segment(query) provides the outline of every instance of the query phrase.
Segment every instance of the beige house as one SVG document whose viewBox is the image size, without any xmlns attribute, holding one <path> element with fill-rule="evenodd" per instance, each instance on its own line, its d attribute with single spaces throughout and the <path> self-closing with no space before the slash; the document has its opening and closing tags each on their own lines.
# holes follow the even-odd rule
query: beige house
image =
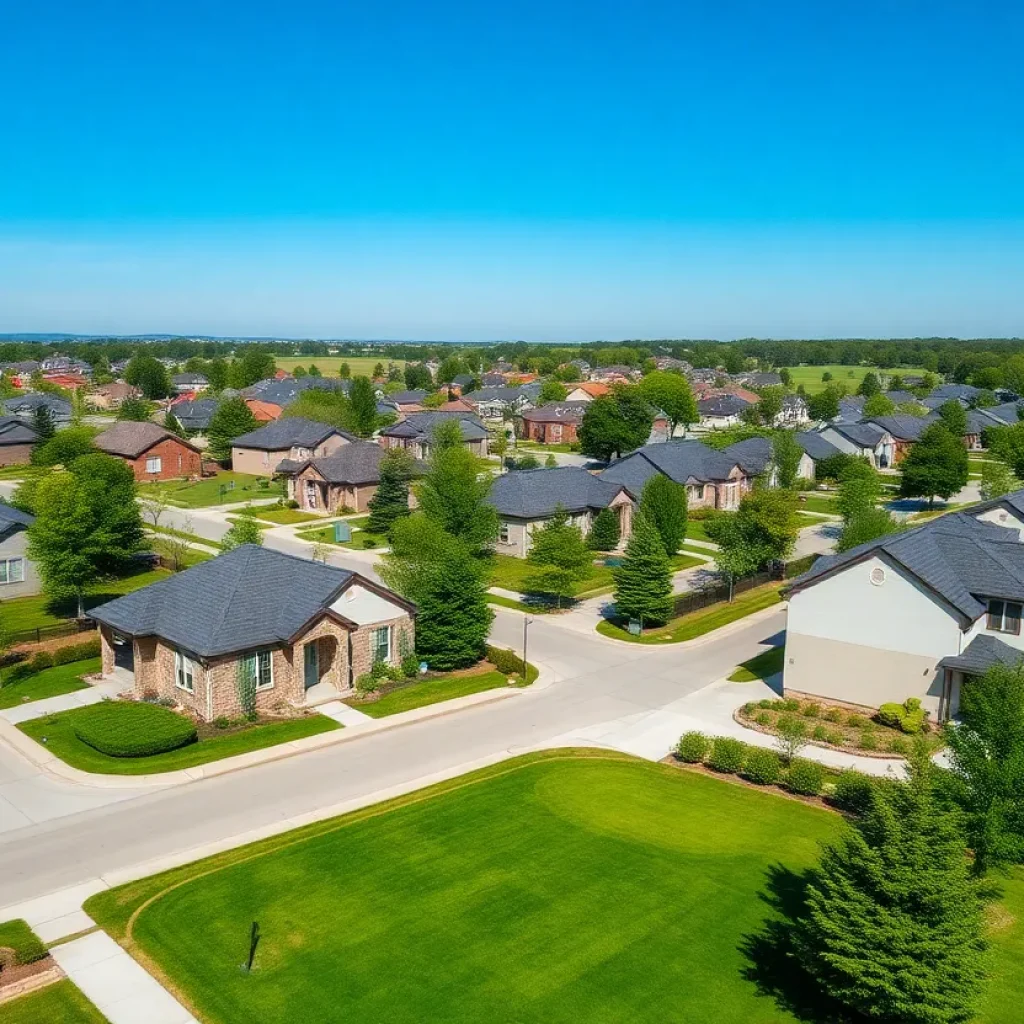
<svg viewBox="0 0 1024 1024">
<path fill-rule="evenodd" d="M 40 578 L 34 562 L 27 555 L 27 528 L 35 521 L 33 516 L 4 503 L 0 503 L 0 602 L 15 598 L 31 596 L 41 593 L 42 587 Z"/>
<path fill-rule="evenodd" d="M 87 397 L 87 401 L 90 406 L 98 410 L 109 411 L 118 409 L 127 398 L 137 398 L 141 396 L 141 392 L 138 388 L 123 381 L 116 381 L 111 383 L 96 387 Z"/>
<path fill-rule="evenodd" d="M 168 698 L 203 721 L 243 714 L 250 700 L 258 712 L 313 703 L 352 692 L 354 681 L 378 662 L 397 664 L 414 649 L 414 606 L 395 593 L 353 572 L 249 544 L 96 608 L 90 613 L 100 626 L 103 675 L 130 683 L 136 697 Z"/>
<path fill-rule="evenodd" d="M 458 412 L 433 411 L 413 413 L 398 422 L 387 427 L 379 433 L 380 445 L 385 448 L 403 447 L 411 452 L 417 459 L 424 460 L 428 457 L 432 442 L 433 431 L 440 423 L 454 421 L 459 425 L 463 444 L 476 455 L 484 458 L 488 453 L 488 431 L 477 415 Z"/>
<path fill-rule="evenodd" d="M 232 443 L 232 467 L 233 471 L 272 477 L 281 461 L 297 463 L 313 458 L 321 458 L 331 455 L 343 446 L 358 440 L 355 436 L 330 425 L 301 418 L 285 417 L 236 438 Z"/>
<path fill-rule="evenodd" d="M 916 697 L 935 720 L 944 720 L 958 711 L 961 690 L 993 663 L 1018 663 L 1024 656 L 1021 622 L 1024 605 L 1024 490 L 962 512 L 947 514 L 916 528 L 872 541 L 839 555 L 824 557 L 789 587 L 784 690 L 871 708 Z"/>
</svg>

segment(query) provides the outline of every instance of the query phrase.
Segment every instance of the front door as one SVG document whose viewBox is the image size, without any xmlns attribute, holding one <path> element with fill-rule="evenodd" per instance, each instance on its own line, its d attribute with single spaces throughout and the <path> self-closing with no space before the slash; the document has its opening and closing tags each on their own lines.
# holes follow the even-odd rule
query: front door
<svg viewBox="0 0 1024 1024">
<path fill-rule="evenodd" d="M 310 509 L 317 509 L 317 496 L 318 488 L 316 483 L 311 480 L 306 480 L 306 507 Z"/>
<path fill-rule="evenodd" d="M 319 668 L 318 643 L 314 641 L 304 646 L 304 683 L 305 689 L 309 689 L 319 683 Z"/>
</svg>

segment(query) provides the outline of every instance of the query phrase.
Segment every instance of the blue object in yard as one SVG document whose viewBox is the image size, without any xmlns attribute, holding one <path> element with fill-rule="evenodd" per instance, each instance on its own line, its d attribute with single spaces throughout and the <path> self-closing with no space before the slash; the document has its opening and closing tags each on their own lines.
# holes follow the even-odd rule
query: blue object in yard
<svg viewBox="0 0 1024 1024">
<path fill-rule="evenodd" d="M 419 674 L 425 674 L 428 669 L 428 664 L 424 661 L 419 662 Z"/>
<path fill-rule="evenodd" d="M 613 568 L 621 566 L 623 564 L 624 558 L 620 556 L 609 556 L 604 559 L 604 564 L 606 567 Z"/>
<path fill-rule="evenodd" d="M 351 540 L 351 527 L 347 522 L 341 521 L 337 521 L 334 525 L 334 539 L 336 543 L 347 542 Z"/>
</svg>

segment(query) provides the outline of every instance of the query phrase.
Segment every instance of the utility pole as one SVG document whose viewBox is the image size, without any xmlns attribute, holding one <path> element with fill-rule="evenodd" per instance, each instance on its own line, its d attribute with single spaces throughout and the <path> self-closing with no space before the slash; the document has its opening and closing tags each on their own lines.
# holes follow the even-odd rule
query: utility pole
<svg viewBox="0 0 1024 1024">
<path fill-rule="evenodd" d="M 523 683 L 527 683 L 528 673 L 527 647 L 528 645 L 528 627 L 533 621 L 528 614 L 524 612 L 523 637 Z"/>
</svg>

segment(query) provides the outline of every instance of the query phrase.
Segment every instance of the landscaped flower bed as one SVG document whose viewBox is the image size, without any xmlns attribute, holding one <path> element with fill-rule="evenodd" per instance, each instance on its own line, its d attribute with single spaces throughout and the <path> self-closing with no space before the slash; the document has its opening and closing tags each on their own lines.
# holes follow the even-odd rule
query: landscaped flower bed
<svg viewBox="0 0 1024 1024">
<path fill-rule="evenodd" d="M 762 700 L 745 704 L 736 713 L 735 718 L 744 726 L 777 736 L 792 737 L 792 742 L 802 742 L 856 752 L 869 756 L 903 756 L 909 751 L 915 736 L 923 736 L 928 744 L 936 749 L 942 746 L 941 735 L 913 701 L 892 707 L 899 710 L 883 715 L 809 699 L 786 698 Z M 903 729 L 896 723 L 903 721 Z"/>
</svg>

